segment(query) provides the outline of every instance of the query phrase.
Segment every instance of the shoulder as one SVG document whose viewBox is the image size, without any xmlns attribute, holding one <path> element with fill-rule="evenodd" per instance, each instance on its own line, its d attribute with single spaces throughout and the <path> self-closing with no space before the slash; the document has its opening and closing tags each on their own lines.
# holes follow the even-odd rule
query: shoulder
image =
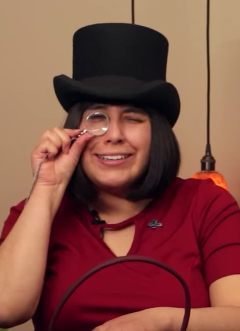
<svg viewBox="0 0 240 331">
<path fill-rule="evenodd" d="M 78 210 L 79 210 L 83 209 L 83 205 L 79 204 L 78 204 L 71 199 L 66 193 L 63 197 L 58 210 L 55 216 L 53 223 L 53 228 L 55 223 L 60 224 L 61 220 L 69 220 L 75 211 L 77 206 Z M 6 219 L 3 226 L 1 233 L 0 240 L 0 245 L 10 232 L 16 223 L 18 219 L 25 207 L 25 204 L 26 198 L 10 208 L 9 214 Z"/>
<path fill-rule="evenodd" d="M 229 201 L 236 202 L 232 195 L 225 189 L 221 187 L 216 185 L 211 179 L 202 180 L 200 179 L 196 179 L 192 178 L 184 179 L 177 177 L 170 186 L 168 190 L 170 194 L 177 195 L 183 195 L 187 198 L 191 199 L 191 200 L 195 199 L 195 202 L 199 204 L 203 203 L 203 204 L 214 200 L 220 197 Z"/>
<path fill-rule="evenodd" d="M 239 215 L 240 211 L 237 203 L 233 196 L 226 190 L 214 184 L 214 182 L 210 179 L 205 180 L 195 179 L 186 179 L 176 178 L 176 180 L 171 184 L 166 193 L 166 197 L 164 201 L 169 208 L 175 209 L 178 213 L 186 215 L 186 213 L 191 214 L 191 218 L 195 225 L 200 226 L 217 218 L 221 219 L 226 216 L 232 214 Z"/>
<path fill-rule="evenodd" d="M 240 211 L 237 203 L 235 199 L 230 192 L 223 188 L 217 185 L 210 179 L 204 180 L 190 179 L 198 182 L 198 187 L 195 192 L 194 198 L 194 202 L 196 209 L 199 213 L 202 216 L 207 214 L 210 215 L 218 213 L 224 213 L 224 211 L 228 210 L 228 212 L 233 211 L 233 210 L 238 213 Z"/>
<path fill-rule="evenodd" d="M 78 201 L 77 200 L 66 193 L 63 198 L 56 214 L 53 220 L 52 227 L 52 236 L 57 235 L 60 233 L 64 233 L 64 231 L 68 231 L 69 227 L 70 223 L 71 224 L 70 228 L 71 227 L 75 224 L 79 224 L 79 220 L 80 218 L 82 222 L 87 216 L 88 214 L 88 209 L 86 205 Z"/>
</svg>

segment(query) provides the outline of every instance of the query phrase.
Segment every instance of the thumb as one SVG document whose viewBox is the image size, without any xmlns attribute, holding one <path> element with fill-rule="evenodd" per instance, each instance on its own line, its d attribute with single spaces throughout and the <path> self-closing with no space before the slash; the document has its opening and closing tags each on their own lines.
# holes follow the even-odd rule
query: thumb
<svg viewBox="0 0 240 331">
<path fill-rule="evenodd" d="M 82 152 L 90 139 L 94 137 L 93 136 L 87 132 L 86 133 L 79 137 L 75 140 L 70 148 L 69 152 L 69 156 L 71 156 L 77 163 L 79 159 L 82 153 Z"/>
</svg>

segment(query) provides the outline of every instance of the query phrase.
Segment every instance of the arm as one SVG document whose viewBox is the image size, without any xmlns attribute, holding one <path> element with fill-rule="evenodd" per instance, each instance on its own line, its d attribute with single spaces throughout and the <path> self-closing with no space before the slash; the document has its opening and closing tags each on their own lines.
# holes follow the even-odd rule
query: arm
<svg viewBox="0 0 240 331">
<path fill-rule="evenodd" d="M 240 275 L 232 275 L 220 279 L 211 284 L 210 289 L 210 298 L 212 307 L 205 308 L 191 309 L 191 312 L 187 331 L 240 331 Z M 180 331 L 182 325 L 184 312 L 184 308 L 160 307 L 155 308 L 151 308 L 118 317 L 107 322 L 93 329 L 92 331 L 113 331 L 117 330 L 146 331 Z"/>
<path fill-rule="evenodd" d="M 12 230 L 0 247 L 0 327 L 10 327 L 24 322 L 31 318 L 35 311 L 39 300 L 43 284 L 45 272 L 48 248 L 50 232 L 53 219 L 61 201 L 64 191 L 52 189 L 47 187 L 40 187 L 36 186 L 29 201 Z"/>
<path fill-rule="evenodd" d="M 232 275 L 220 279 L 211 284 L 210 289 L 210 298 L 212 307 L 206 308 L 192 309 L 191 312 L 189 323 L 187 331 L 238 331 L 240 328 L 240 275 Z M 159 318 L 163 314 L 168 317 L 169 324 L 164 331 L 170 330 L 173 331 L 179 331 L 181 326 L 184 312 L 184 309 L 172 308 L 157 308 L 159 311 Z M 159 320 L 159 325 L 161 325 L 161 317 Z"/>
<path fill-rule="evenodd" d="M 240 224 L 239 207 L 231 195 L 225 190 L 213 185 L 207 181 L 203 181 L 201 185 L 203 191 L 199 191 L 197 214 L 196 219 L 199 225 L 199 241 L 203 262 L 205 279 L 209 289 L 209 296 L 211 304 L 211 308 L 192 309 L 188 331 L 216 331 L 231 331 L 240 330 L 240 260 L 239 255 L 240 233 Z M 173 331 L 178 330 L 181 324 L 182 309 L 174 309 L 169 308 L 169 312 Z"/>
<path fill-rule="evenodd" d="M 91 137 L 87 134 L 78 139 L 71 146 L 70 137 L 77 134 L 80 130 L 71 130 L 55 128 L 46 132 L 42 137 L 39 143 L 33 153 L 32 160 L 33 169 L 36 169 L 45 154 L 48 153 L 48 160 L 42 164 L 35 187 L 27 204 L 10 233 L 5 239 L 0 248 L 0 327 L 11 327 L 22 323 L 31 318 L 35 312 L 40 298 L 44 280 L 52 222 L 60 204 L 68 183 L 77 164 L 82 151 L 86 143 Z"/>
</svg>

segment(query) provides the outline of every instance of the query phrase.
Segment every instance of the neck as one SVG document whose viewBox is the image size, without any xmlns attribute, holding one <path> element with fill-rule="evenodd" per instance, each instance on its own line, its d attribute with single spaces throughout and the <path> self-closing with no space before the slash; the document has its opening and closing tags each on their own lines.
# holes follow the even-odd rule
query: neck
<svg viewBox="0 0 240 331">
<path fill-rule="evenodd" d="M 96 202 L 93 207 L 97 211 L 99 215 L 100 219 L 104 219 L 108 223 L 118 223 L 136 215 L 144 209 L 150 203 L 152 199 L 146 199 L 134 202 L 127 200 L 123 197 L 110 194 L 106 192 L 101 192 Z"/>
</svg>

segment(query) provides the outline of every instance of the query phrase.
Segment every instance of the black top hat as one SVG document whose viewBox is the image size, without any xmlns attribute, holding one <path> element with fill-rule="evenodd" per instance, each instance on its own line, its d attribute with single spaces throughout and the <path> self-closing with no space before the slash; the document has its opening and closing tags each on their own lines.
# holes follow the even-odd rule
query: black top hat
<svg viewBox="0 0 240 331">
<path fill-rule="evenodd" d="M 120 23 L 106 23 L 104 24 L 96 24 L 84 27 L 75 32 L 73 39 L 73 78 L 62 75 L 54 77 L 54 87 L 58 100 L 66 111 L 77 102 L 88 101 L 135 104 L 154 107 L 160 111 L 169 121 L 173 127 L 178 117 L 180 110 L 180 102 L 178 93 L 175 87 L 166 81 L 166 72 L 168 48 L 168 42 L 165 36 L 154 30 L 146 27 L 132 24 Z"/>
</svg>

